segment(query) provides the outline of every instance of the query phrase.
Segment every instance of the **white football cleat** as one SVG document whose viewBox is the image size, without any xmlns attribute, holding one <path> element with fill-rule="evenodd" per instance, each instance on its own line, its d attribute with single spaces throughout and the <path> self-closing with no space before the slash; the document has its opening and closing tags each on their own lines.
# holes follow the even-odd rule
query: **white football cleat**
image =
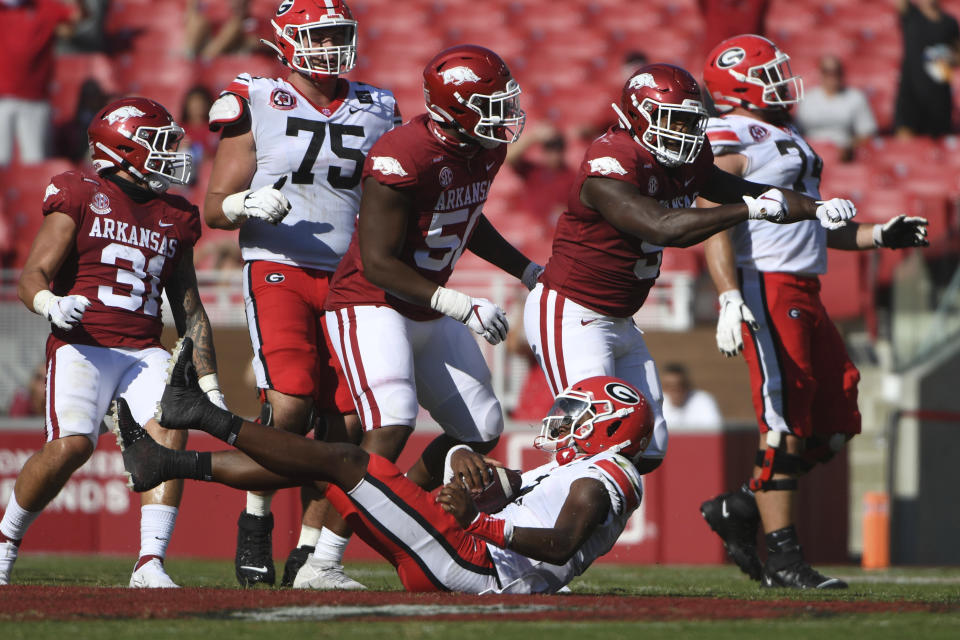
<svg viewBox="0 0 960 640">
<path fill-rule="evenodd" d="M 0 586 L 8 585 L 13 565 L 17 557 L 19 547 L 10 541 L 0 542 Z"/>
<path fill-rule="evenodd" d="M 314 556 L 310 556 L 298 572 L 293 583 L 294 589 L 339 590 L 367 590 L 365 586 L 345 575 L 343 566 L 339 564 L 334 564 L 318 559 Z"/>
<path fill-rule="evenodd" d="M 159 559 L 154 558 L 144 564 L 134 571 L 131 577 L 129 585 L 130 588 L 180 588 L 166 573 L 162 563 Z"/>
</svg>

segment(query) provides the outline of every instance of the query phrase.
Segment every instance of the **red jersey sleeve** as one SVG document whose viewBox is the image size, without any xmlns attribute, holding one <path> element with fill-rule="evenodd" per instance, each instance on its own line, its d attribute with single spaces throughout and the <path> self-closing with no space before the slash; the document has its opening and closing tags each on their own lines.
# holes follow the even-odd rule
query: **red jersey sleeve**
<svg viewBox="0 0 960 640">
<path fill-rule="evenodd" d="M 363 178 L 372 177 L 382 184 L 399 189 L 413 188 L 418 182 L 418 168 L 412 156 L 404 150 L 402 145 L 397 143 L 397 138 L 402 137 L 402 129 L 397 129 L 382 136 L 373 146 L 364 163 Z"/>
<path fill-rule="evenodd" d="M 616 131 L 612 130 L 595 140 L 590 146 L 585 154 L 582 167 L 585 177 L 598 177 L 615 179 L 635 184 L 641 170 L 638 161 L 641 156 L 636 149 L 629 145 L 639 147 L 630 137 L 614 135 Z"/>
<path fill-rule="evenodd" d="M 83 219 L 85 211 L 83 205 L 84 200 L 79 192 L 82 178 L 74 172 L 68 172 L 53 177 L 44 194 L 42 204 L 42 212 L 44 216 L 54 212 L 59 212 L 70 216 L 79 227 Z"/>
</svg>

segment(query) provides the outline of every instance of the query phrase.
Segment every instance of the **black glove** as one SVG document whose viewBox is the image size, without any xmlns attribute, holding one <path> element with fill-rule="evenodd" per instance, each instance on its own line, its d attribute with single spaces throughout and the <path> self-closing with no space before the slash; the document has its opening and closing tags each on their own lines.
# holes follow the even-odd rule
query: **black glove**
<svg viewBox="0 0 960 640">
<path fill-rule="evenodd" d="M 894 249 L 923 246 L 928 246 L 927 233 L 928 220 L 921 217 L 911 217 L 901 214 L 882 224 L 876 224 L 873 229 L 873 238 L 875 246 Z"/>
</svg>

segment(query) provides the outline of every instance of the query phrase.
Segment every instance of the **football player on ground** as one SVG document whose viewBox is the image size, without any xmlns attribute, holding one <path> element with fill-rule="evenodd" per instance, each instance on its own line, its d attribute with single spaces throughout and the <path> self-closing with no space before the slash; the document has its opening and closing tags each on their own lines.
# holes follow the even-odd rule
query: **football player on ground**
<svg viewBox="0 0 960 640">
<path fill-rule="evenodd" d="M 347 254 L 335 274 L 327 301 L 326 326 L 347 377 L 364 427 L 363 449 L 395 462 L 415 424 L 419 402 L 445 431 L 425 449 L 422 457 L 407 474 L 412 481 L 429 490 L 441 484 L 444 455 L 453 444 L 468 443 L 480 452 L 491 450 L 503 429 L 502 409 L 493 391 L 490 374 L 472 331 L 495 345 L 504 340 L 508 326 L 503 310 L 488 300 L 471 297 L 444 286 L 465 248 L 531 286 L 540 268 L 507 242 L 481 212 L 492 182 L 506 158 L 506 145 L 518 139 L 526 117 L 519 105 L 520 88 L 501 57 L 480 46 L 462 45 L 443 50 L 426 65 L 423 79 L 427 113 L 384 135 L 374 146 L 366 160 L 358 226 Z"/>
<path fill-rule="evenodd" d="M 327 496 L 363 539 L 395 566 L 405 588 L 410 591 L 457 591 L 471 593 L 556 593 L 613 546 L 642 497 L 642 482 L 633 461 L 649 442 L 653 424 L 649 403 L 637 389 L 616 378 L 596 377 L 581 381 L 560 394 L 544 421 L 534 446 L 556 453 L 553 461 L 523 474 L 519 496 L 486 514 L 478 511 L 470 495 L 494 475 L 485 458 L 465 446 L 452 449 L 445 464 L 450 479 L 436 497 L 410 480 L 388 459 L 350 444 L 318 442 L 244 421 L 207 401 L 195 383 L 189 364 L 190 341 L 185 339 L 160 405 L 158 420 L 167 428 L 200 428 L 236 447 L 240 451 L 178 452 L 159 447 L 135 422 L 121 399 L 116 405 L 125 465 L 137 490 L 144 490 L 166 478 L 179 477 L 218 482 L 239 488 L 277 487 L 322 480 L 332 483 Z"/>
<path fill-rule="evenodd" d="M 638 468 L 645 474 L 658 466 L 666 452 L 668 435 L 661 411 L 662 394 L 654 362 L 632 317 L 644 302 L 659 273 L 663 246 L 687 247 L 745 220 L 788 222 L 809 218 L 842 219 L 856 213 L 845 201 L 821 204 L 801 194 L 748 181 L 715 168 L 709 145 L 703 145 L 707 119 L 697 83 L 686 70 L 667 64 L 652 64 L 638 68 L 624 86 L 619 105 L 612 105 L 621 122 L 591 143 L 585 155 L 567 210 L 559 217 L 551 256 L 539 283 L 528 296 L 524 311 L 524 327 L 528 342 L 545 373 L 554 395 L 578 380 L 597 375 L 612 375 L 627 381 L 650 399 L 655 419 L 654 437 Z M 725 205 L 709 211 L 693 208 L 698 194 Z"/>
<path fill-rule="evenodd" d="M 825 577 L 805 563 L 792 518 L 799 476 L 831 458 L 862 426 L 857 404 L 858 371 L 849 358 L 843 341 L 820 301 L 818 276 L 827 270 L 827 248 L 858 250 L 926 246 L 926 220 L 898 216 L 883 224 L 840 223 L 823 225 L 808 220 L 785 228 L 748 221 L 706 240 L 707 264 L 721 301 L 716 343 L 726 357 L 742 351 L 749 368 L 754 405 L 762 437 L 752 478 L 739 490 L 705 501 L 700 509 L 713 530 L 723 538 L 730 556 L 746 574 L 768 587 L 845 588 L 843 580 Z M 726 39 L 710 53 L 704 71 L 704 83 L 722 115 L 709 120 L 707 133 L 718 168 L 746 179 L 788 188 L 818 199 L 822 161 L 794 128 L 789 111 L 802 97 L 802 81 L 791 73 L 788 56 L 767 39 L 753 34 Z M 761 518 L 766 532 L 767 562 L 762 566 L 756 552 L 757 526 Z"/>
<path fill-rule="evenodd" d="M 203 212 L 210 227 L 239 228 L 244 267 L 244 290 L 255 372 L 263 404 L 262 423 L 303 434 L 315 427 L 317 438 L 359 441 L 361 433 L 350 394 L 328 345 L 322 319 L 330 278 L 345 252 L 356 224 L 363 162 L 375 140 L 401 121 L 391 92 L 340 77 L 355 67 L 357 24 L 343 0 L 283 0 L 271 22 L 276 32 L 273 47 L 290 72 L 284 80 L 239 75 L 210 109 L 211 127 L 223 129 Z M 281 584 L 298 588 L 363 589 L 362 585 L 343 574 L 341 561 L 350 530 L 311 487 L 303 493 L 305 508 L 299 541 L 288 557 Z M 239 516 L 235 564 L 239 584 L 275 583 L 272 544 L 271 493 L 249 493 L 245 510 Z"/>
<path fill-rule="evenodd" d="M 217 405 L 224 406 L 216 374 L 216 362 L 210 324 L 200 299 L 193 263 L 193 247 L 200 235 L 200 211 L 182 197 L 164 194 L 169 184 L 187 184 L 191 171 L 191 156 L 176 151 L 184 132 L 160 104 L 145 98 L 124 98 L 103 108 L 87 128 L 96 178 L 72 171 L 52 177 L 41 206 L 45 218 L 22 271 L 18 291 L 22 303 L 52 323 L 46 349 L 46 444 L 27 460 L 19 474 L 0 525 L 0 584 L 7 584 L 20 542 L 33 521 L 95 449 L 104 416 L 114 398 L 125 398 L 132 412 L 163 444 L 180 450 L 186 445 L 186 433 L 164 430 L 151 419 L 158 399 L 157 383 L 165 379 L 169 355 L 161 346 L 161 295 L 166 292 L 178 334 L 191 337 L 196 346 L 193 358 L 203 388 Z M 163 561 L 176 518 L 184 485 L 174 480 L 142 495 L 140 552 L 129 587 L 177 587 L 163 569 Z"/>
</svg>

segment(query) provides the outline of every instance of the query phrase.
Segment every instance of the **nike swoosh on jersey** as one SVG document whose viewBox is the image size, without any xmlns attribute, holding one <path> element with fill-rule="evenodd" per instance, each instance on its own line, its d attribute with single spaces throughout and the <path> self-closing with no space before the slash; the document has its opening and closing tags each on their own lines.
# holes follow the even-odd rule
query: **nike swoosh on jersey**
<svg viewBox="0 0 960 640">
<path fill-rule="evenodd" d="M 495 162 L 491 162 L 491 163 L 484 165 L 486 166 L 486 170 L 488 171 L 497 163 Z"/>
<path fill-rule="evenodd" d="M 581 326 L 586 326 L 592 323 L 597 319 L 595 317 L 594 319 L 588 320 L 584 320 L 582 319 L 580 320 Z"/>
<path fill-rule="evenodd" d="M 174 223 L 166 223 L 162 221 L 160 221 L 159 224 L 159 226 L 164 227 L 169 227 L 173 226 Z"/>
</svg>

